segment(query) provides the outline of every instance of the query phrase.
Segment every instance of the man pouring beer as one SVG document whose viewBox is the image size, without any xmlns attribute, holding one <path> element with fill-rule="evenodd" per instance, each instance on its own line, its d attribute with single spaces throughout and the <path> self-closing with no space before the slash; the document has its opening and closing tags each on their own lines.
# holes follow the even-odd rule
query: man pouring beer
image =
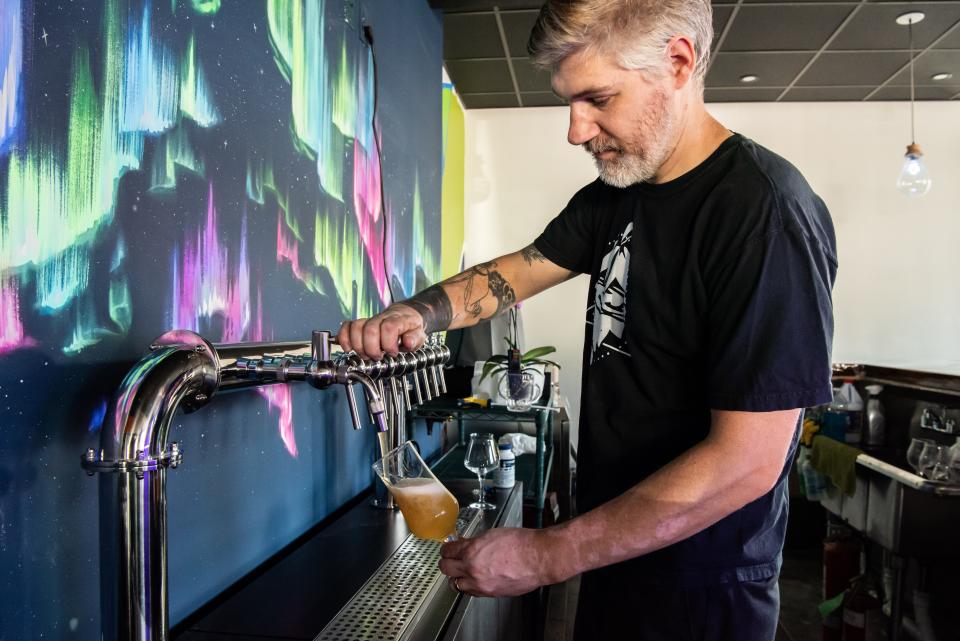
<svg viewBox="0 0 960 641">
<path fill-rule="evenodd" d="M 550 0 L 543 6 L 528 43 L 532 60 L 551 71 L 553 89 L 570 107 L 568 141 L 594 156 L 600 179 L 582 188 L 530 246 L 471 268 L 390 307 L 376 317 L 346 322 L 338 333 L 341 346 L 371 358 L 417 348 L 429 332 L 469 326 L 503 312 L 518 302 L 582 273 L 591 275 L 585 334 L 578 465 L 578 518 L 546 529 L 498 529 L 443 545 L 440 567 L 457 590 L 477 596 L 517 595 L 582 574 L 576 629 L 576 639 L 774 639 L 779 607 L 778 577 L 787 516 L 787 474 L 797 439 L 801 408 L 831 401 L 830 358 L 833 327 L 831 293 L 837 267 L 834 232 L 828 211 L 795 167 L 770 151 L 724 127 L 705 110 L 703 88 L 713 34 L 709 0 Z"/>
</svg>

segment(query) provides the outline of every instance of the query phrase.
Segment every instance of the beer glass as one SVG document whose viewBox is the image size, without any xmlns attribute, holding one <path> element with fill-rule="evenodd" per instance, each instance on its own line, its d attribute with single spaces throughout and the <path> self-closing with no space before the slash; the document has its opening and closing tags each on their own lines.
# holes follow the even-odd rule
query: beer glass
<svg viewBox="0 0 960 641">
<path fill-rule="evenodd" d="M 418 537 L 443 542 L 456 539 L 456 524 L 459 511 L 459 504 L 453 495 L 439 482 L 430 469 L 422 460 L 412 442 L 408 441 L 401 446 L 390 451 L 372 466 L 375 472 L 390 491 L 399 507 L 410 530 Z"/>
</svg>

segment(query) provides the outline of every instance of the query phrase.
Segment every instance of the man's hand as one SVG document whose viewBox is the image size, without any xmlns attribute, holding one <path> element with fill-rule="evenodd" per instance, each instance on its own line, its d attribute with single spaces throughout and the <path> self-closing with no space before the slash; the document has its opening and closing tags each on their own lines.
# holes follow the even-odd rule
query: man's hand
<svg viewBox="0 0 960 641">
<path fill-rule="evenodd" d="M 474 538 L 461 539 L 442 545 L 439 569 L 447 576 L 450 587 L 464 593 L 476 596 L 512 596 L 524 594 L 544 585 L 562 580 L 551 575 L 545 530 L 509 528 L 496 528 Z"/>
<path fill-rule="evenodd" d="M 408 305 L 400 303 L 392 305 L 379 314 L 371 318 L 345 321 L 338 332 L 338 343 L 345 352 L 354 351 L 362 358 L 381 359 L 385 353 L 395 357 L 401 351 L 412 351 L 423 345 L 426 339 L 426 328 L 423 316 Z"/>
</svg>

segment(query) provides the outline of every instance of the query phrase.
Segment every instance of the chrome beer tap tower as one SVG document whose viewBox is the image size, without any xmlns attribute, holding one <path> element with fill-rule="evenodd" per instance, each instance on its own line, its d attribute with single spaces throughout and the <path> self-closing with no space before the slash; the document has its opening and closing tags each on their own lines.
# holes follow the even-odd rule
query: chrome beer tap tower
<svg viewBox="0 0 960 641">
<path fill-rule="evenodd" d="M 336 341 L 331 331 L 314 331 L 310 341 L 294 342 L 214 344 L 192 331 L 176 330 L 165 333 L 150 344 L 150 352 L 129 371 L 115 396 L 101 431 L 99 450 L 89 449 L 82 457 L 82 467 L 91 475 L 99 473 L 100 510 L 102 638 L 124 641 L 165 641 L 170 637 L 167 571 L 166 468 L 177 468 L 184 456 L 178 443 L 169 439 L 170 422 L 179 407 L 189 414 L 207 405 L 215 394 L 245 388 L 302 381 L 318 389 L 344 384 L 354 429 L 363 427 L 352 385 L 359 384 L 365 394 L 370 420 L 393 448 L 408 440 L 405 417 L 408 409 L 445 391 L 442 367 L 450 359 L 450 350 L 434 338 L 417 350 L 378 360 L 361 359 L 355 353 L 331 353 Z"/>
</svg>

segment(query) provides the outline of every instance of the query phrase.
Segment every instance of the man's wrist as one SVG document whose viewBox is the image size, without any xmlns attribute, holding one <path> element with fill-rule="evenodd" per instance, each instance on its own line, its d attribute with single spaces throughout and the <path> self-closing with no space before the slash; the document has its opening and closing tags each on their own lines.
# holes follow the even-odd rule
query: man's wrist
<svg viewBox="0 0 960 641">
<path fill-rule="evenodd" d="M 536 531 L 540 537 L 539 545 L 542 552 L 539 556 L 541 568 L 538 570 L 545 586 L 564 582 L 583 571 L 577 562 L 579 555 L 570 522 L 550 527 Z"/>
<path fill-rule="evenodd" d="M 396 304 L 403 305 L 411 309 L 420 315 L 423 321 L 425 334 L 448 329 L 452 323 L 453 317 L 452 305 L 449 297 L 441 285 L 434 285 L 409 298 Z"/>
</svg>

